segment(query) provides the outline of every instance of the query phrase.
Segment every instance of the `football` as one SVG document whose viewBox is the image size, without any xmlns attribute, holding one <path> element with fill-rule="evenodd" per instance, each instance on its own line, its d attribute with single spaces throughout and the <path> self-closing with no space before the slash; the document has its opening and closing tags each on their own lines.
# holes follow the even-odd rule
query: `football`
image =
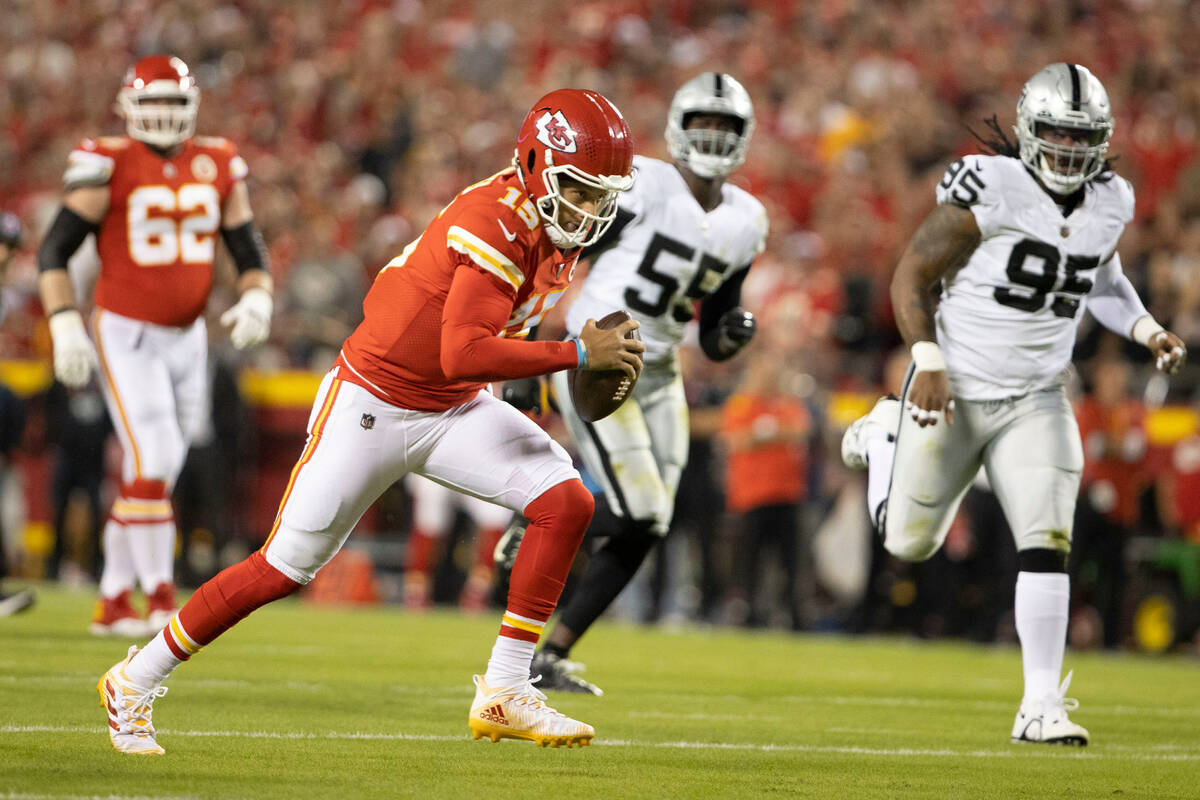
<svg viewBox="0 0 1200 800">
<path fill-rule="evenodd" d="M 629 379 L 621 370 L 602 370 L 572 369 L 567 373 L 572 402 L 577 413 L 585 422 L 594 422 L 613 413 L 631 394 L 636 381 Z M 618 310 L 608 314 L 596 322 L 600 329 L 611 329 L 632 318 L 626 311 Z M 641 340 L 636 329 L 627 333 L 626 338 Z"/>
</svg>

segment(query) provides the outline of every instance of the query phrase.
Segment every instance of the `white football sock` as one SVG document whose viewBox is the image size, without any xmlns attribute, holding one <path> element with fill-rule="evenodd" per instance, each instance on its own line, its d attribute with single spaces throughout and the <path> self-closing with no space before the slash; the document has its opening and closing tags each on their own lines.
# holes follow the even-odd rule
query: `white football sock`
<svg viewBox="0 0 1200 800">
<path fill-rule="evenodd" d="M 489 688 L 509 688 L 522 685 L 530 680 L 530 669 L 536 645 L 532 642 L 528 642 L 504 636 L 497 636 L 487 668 L 484 679 Z"/>
<path fill-rule="evenodd" d="M 1064 655 L 1068 622 L 1070 591 L 1069 576 L 1064 573 L 1018 572 L 1015 594 L 1015 622 L 1022 649 L 1024 680 L 1024 699 L 1031 701 L 1038 701 L 1057 692 Z"/>
<path fill-rule="evenodd" d="M 879 508 L 887 499 L 891 483 L 892 469 L 896 448 L 894 438 L 880 436 L 870 438 L 866 445 L 868 465 L 867 501 L 869 517 L 873 524 L 877 521 Z"/>
<path fill-rule="evenodd" d="M 162 683 L 183 660 L 175 656 L 166 642 L 164 632 L 160 630 L 154 638 L 131 659 L 125 670 L 126 676 L 136 684 L 144 688 L 153 688 Z"/>
<path fill-rule="evenodd" d="M 106 522 L 103 533 L 103 550 L 104 560 L 99 589 L 102 597 L 113 598 L 134 586 L 136 575 L 128 541 L 128 532 L 123 524 L 110 518 Z"/>
<path fill-rule="evenodd" d="M 129 544 L 139 583 L 143 591 L 149 596 L 161 583 L 173 583 L 173 571 L 176 541 L 176 531 L 175 524 L 173 520 L 165 522 L 131 524 L 127 526 L 129 533 Z"/>
</svg>

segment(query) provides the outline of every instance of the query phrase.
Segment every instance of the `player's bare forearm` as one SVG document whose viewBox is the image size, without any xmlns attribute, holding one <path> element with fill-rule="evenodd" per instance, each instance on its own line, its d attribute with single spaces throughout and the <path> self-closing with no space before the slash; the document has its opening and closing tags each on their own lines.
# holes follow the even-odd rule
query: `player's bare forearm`
<svg viewBox="0 0 1200 800">
<path fill-rule="evenodd" d="M 254 288 L 261 288 L 269 293 L 273 293 L 273 281 L 272 277 L 268 271 L 264 269 L 252 269 L 240 274 L 238 277 L 236 287 L 239 295 L 243 294 L 247 289 Z"/>
<path fill-rule="evenodd" d="M 76 299 L 73 287 L 67 269 L 56 269 L 40 273 L 39 279 L 39 291 L 44 313 L 48 316 L 60 310 L 75 307 Z"/>
<path fill-rule="evenodd" d="M 932 289 L 937 282 L 963 265 L 979 244 L 980 233 L 972 211 L 953 205 L 939 205 L 929 214 L 915 233 L 901 257 L 892 280 L 890 293 L 898 328 L 909 346 L 920 341 L 934 341 L 935 333 Z"/>
</svg>

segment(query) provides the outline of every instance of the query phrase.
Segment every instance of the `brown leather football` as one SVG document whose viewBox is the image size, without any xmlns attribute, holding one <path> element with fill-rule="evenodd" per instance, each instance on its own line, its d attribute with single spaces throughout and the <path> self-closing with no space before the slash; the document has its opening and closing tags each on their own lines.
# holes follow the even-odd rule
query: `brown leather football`
<svg viewBox="0 0 1200 800">
<path fill-rule="evenodd" d="M 621 370 L 604 370 L 570 369 L 567 376 L 573 405 L 580 418 L 587 422 L 594 422 L 613 413 L 632 393 L 636 380 L 630 380 Z M 597 326 L 602 329 L 614 328 L 632 317 L 626 311 L 619 310 L 610 313 L 597 322 Z M 627 333 L 626 338 L 640 340 L 640 335 L 636 329 Z"/>
</svg>

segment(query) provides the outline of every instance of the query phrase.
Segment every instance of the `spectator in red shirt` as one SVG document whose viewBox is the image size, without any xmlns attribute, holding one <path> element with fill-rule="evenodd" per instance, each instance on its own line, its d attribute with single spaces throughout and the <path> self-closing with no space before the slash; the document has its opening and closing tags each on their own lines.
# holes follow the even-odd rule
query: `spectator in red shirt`
<svg viewBox="0 0 1200 800">
<path fill-rule="evenodd" d="M 736 393 L 725 403 L 720 434 L 728 453 L 726 464 L 726 507 L 740 523 L 744 557 L 739 586 L 750 606 L 747 624 L 754 625 L 764 622 L 764 613 L 757 608 L 756 597 L 764 551 L 775 546 L 784 575 L 781 602 L 794 630 L 802 626 L 802 615 L 797 598 L 799 526 L 800 507 L 806 496 L 807 446 L 812 427 L 809 411 L 803 400 L 784 389 L 791 372 L 779 369 L 779 355 L 760 350 L 753 358 Z"/>
<path fill-rule="evenodd" d="M 1124 575 L 1123 554 L 1125 543 L 1138 519 L 1140 494 L 1147 482 L 1146 456 L 1145 407 L 1140 401 L 1129 396 L 1130 368 L 1125 362 L 1113 359 L 1099 361 L 1092 372 L 1092 392 L 1077 403 L 1076 414 L 1084 447 L 1085 461 L 1075 525 L 1075 540 L 1071 560 L 1072 584 L 1100 613 L 1105 647 L 1114 648 L 1118 645 Z M 1095 578 L 1090 580 L 1083 566 L 1091 561 L 1095 566 Z"/>
</svg>

